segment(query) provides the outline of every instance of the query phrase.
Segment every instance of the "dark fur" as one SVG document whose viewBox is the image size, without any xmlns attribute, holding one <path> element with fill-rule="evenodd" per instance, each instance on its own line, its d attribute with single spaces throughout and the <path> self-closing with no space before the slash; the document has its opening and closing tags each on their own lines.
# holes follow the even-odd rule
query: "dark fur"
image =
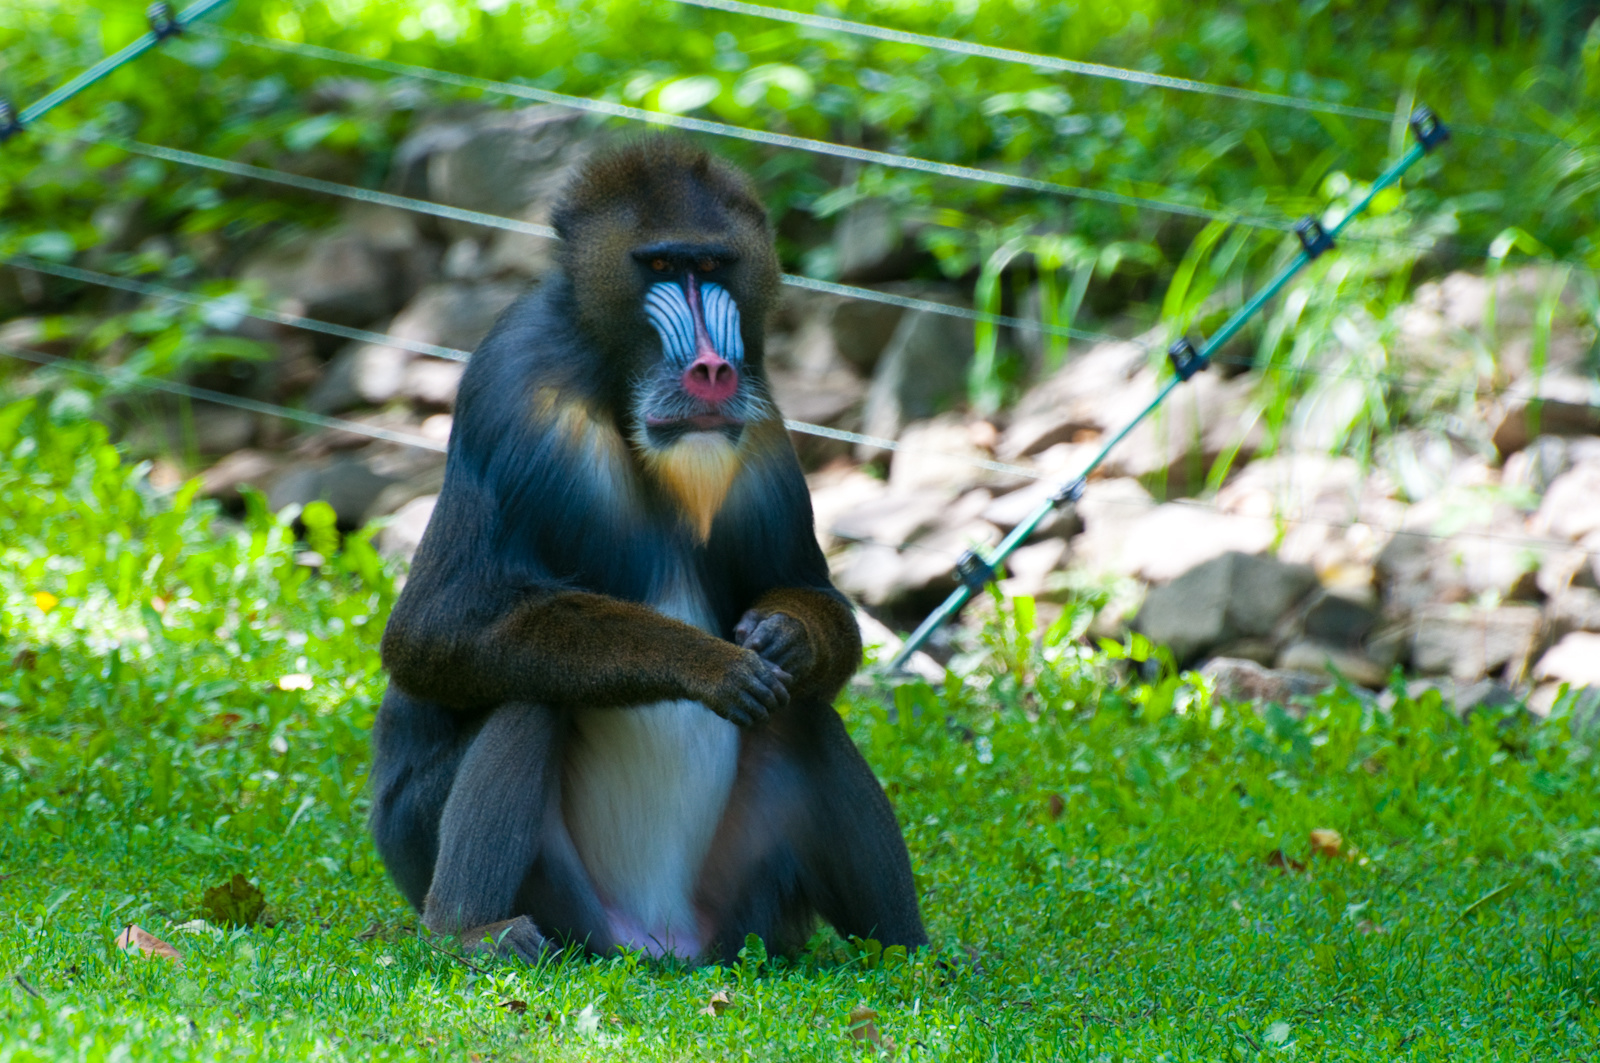
<svg viewBox="0 0 1600 1063">
<path fill-rule="evenodd" d="M 860 661 L 859 635 L 848 605 L 833 587 L 813 533 L 809 492 L 777 418 L 747 426 L 746 465 L 702 544 L 623 443 L 628 519 L 613 519 L 591 469 L 579 466 L 571 439 L 536 410 L 588 411 L 597 430 L 634 440 L 631 391 L 660 350 L 642 315 L 642 284 L 627 258 L 640 242 L 681 239 L 731 248 L 739 258 L 719 279 L 740 304 L 749 389 L 763 396 L 762 326 L 776 291 L 777 266 L 765 217 L 746 181 L 731 168 L 679 143 L 656 141 L 598 160 L 578 179 L 555 219 L 565 238 L 561 270 L 507 311 L 473 357 L 462 382 L 442 495 L 382 643 L 391 680 L 374 733 L 374 838 L 396 882 L 432 929 L 472 936 L 486 928 L 507 934 L 502 947 L 528 956 L 549 936 L 606 952 L 612 945 L 602 908 L 563 821 L 561 764 L 576 710 L 694 699 L 743 726 L 735 787 L 699 878 L 696 906 L 712 918 L 711 951 L 727 959 L 752 931 L 782 952 L 801 946 L 818 912 L 843 933 L 911 946 L 925 943 L 907 855 L 889 803 L 830 705 Z M 715 618 L 713 635 L 644 605 L 659 563 L 685 557 Z"/>
</svg>

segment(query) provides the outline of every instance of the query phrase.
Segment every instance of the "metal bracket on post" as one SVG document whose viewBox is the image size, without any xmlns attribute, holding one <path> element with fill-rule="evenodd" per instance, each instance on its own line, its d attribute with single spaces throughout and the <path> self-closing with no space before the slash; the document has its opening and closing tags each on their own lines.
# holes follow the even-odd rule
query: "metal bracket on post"
<svg viewBox="0 0 1600 1063">
<path fill-rule="evenodd" d="M 1335 248 L 1335 242 L 1316 218 L 1307 216 L 1295 225 L 1295 232 L 1308 259 L 1314 260 L 1327 251 Z"/>
<path fill-rule="evenodd" d="M 0 144 L 5 142 L 24 131 L 24 126 L 18 119 L 15 111 L 10 101 L 0 98 Z"/>
<path fill-rule="evenodd" d="M 1428 106 L 1418 106 L 1410 116 L 1409 124 L 1418 142 L 1425 151 L 1432 152 L 1434 148 L 1441 145 L 1450 138 L 1450 130 Z"/>
<path fill-rule="evenodd" d="M 1199 372 L 1205 369 L 1209 363 L 1209 358 L 1199 352 L 1187 338 L 1181 337 L 1169 346 L 1168 357 L 1178 378 L 1186 382 Z"/>
<path fill-rule="evenodd" d="M 183 33 L 183 26 L 175 16 L 170 5 L 164 2 L 157 2 L 150 5 L 147 11 L 147 19 L 152 32 L 158 41 L 163 41 Z"/>
<path fill-rule="evenodd" d="M 996 570 L 975 550 L 967 550 L 958 561 L 956 568 L 958 579 L 974 593 L 981 591 L 985 586 L 996 578 Z"/>
<path fill-rule="evenodd" d="M 1082 496 L 1086 487 L 1086 479 L 1082 475 L 1065 483 L 1051 496 L 1050 501 L 1053 506 L 1060 506 L 1077 502 Z"/>
</svg>

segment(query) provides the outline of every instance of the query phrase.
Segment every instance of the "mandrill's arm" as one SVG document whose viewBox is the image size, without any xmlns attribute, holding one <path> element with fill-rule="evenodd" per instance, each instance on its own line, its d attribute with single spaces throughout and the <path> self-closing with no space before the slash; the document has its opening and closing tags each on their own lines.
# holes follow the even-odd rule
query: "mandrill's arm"
<svg viewBox="0 0 1600 1063">
<path fill-rule="evenodd" d="M 742 647 L 755 652 L 793 677 L 788 686 L 799 696 L 818 694 L 830 703 L 860 664 L 862 649 L 859 628 L 849 608 L 836 594 L 810 587 L 782 587 L 763 594 L 735 628 L 735 641 Z"/>
<path fill-rule="evenodd" d="M 391 616 L 382 641 L 382 659 L 394 682 L 408 693 L 461 711 L 475 711 L 510 702 L 529 702 L 556 707 L 620 707 L 670 699 L 695 699 L 736 724 L 754 723 L 789 701 L 783 674 L 757 654 L 643 606 L 603 595 L 572 590 L 555 583 L 510 589 L 493 552 L 489 520 L 494 508 L 487 494 L 463 477 L 447 484 L 417 556 L 411 576 Z"/>
<path fill-rule="evenodd" d="M 734 641 L 785 671 L 791 678 L 787 685 L 791 693 L 830 703 L 861 664 L 861 634 L 848 600 L 831 584 L 827 562 L 816 539 L 809 490 L 786 435 L 779 427 L 776 438 L 768 441 L 742 486 L 746 494 L 734 520 L 717 530 L 723 541 L 710 544 L 717 556 L 729 559 L 737 567 L 748 607 L 733 631 Z"/>
</svg>

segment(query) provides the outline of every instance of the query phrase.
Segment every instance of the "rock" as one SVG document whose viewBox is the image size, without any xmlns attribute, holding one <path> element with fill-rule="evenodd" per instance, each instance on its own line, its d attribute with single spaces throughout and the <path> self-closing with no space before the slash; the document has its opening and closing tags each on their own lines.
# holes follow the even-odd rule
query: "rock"
<svg viewBox="0 0 1600 1063">
<path fill-rule="evenodd" d="M 914 249 L 907 246 L 902 230 L 890 204 L 881 199 L 869 199 L 854 204 L 841 215 L 835 225 L 833 245 L 835 267 L 840 280 L 852 283 L 868 283 L 890 280 L 905 276 L 915 258 Z"/>
<path fill-rule="evenodd" d="M 1439 679 L 1411 679 L 1405 685 L 1407 696 L 1416 699 L 1429 690 L 1436 690 L 1440 695 L 1443 704 L 1452 710 L 1463 721 L 1479 710 L 1503 710 L 1521 705 L 1522 701 L 1514 691 L 1501 683 L 1489 678 L 1461 684 L 1450 678 Z M 1391 692 L 1386 690 L 1379 703 L 1386 708 L 1392 708 L 1395 699 Z"/>
<path fill-rule="evenodd" d="M 879 493 L 852 507 L 835 518 L 829 528 L 830 535 L 839 540 L 873 543 L 897 549 L 918 535 L 938 525 L 953 500 L 952 492 L 945 490 L 929 490 L 910 493 Z"/>
<path fill-rule="evenodd" d="M 1061 538 L 1048 538 L 1015 549 L 1005 563 L 1006 579 L 1000 582 L 999 587 L 1007 597 L 1026 596 L 1038 598 L 1044 596 L 1050 589 L 1048 580 L 1051 575 L 1060 569 L 1067 556 L 1067 543 Z"/>
<path fill-rule="evenodd" d="M 1215 656 L 1199 670 L 1199 674 L 1211 680 L 1214 696 L 1226 700 L 1287 705 L 1292 698 L 1312 696 L 1332 686 L 1334 681 L 1327 675 L 1321 674 L 1272 670 L 1250 660 Z"/>
<path fill-rule="evenodd" d="M 1573 632 L 1566 635 L 1541 656 L 1534 668 L 1533 675 L 1536 680 L 1568 684 L 1572 687 L 1600 687 L 1600 634 L 1589 632 Z"/>
<path fill-rule="evenodd" d="M 989 501 L 989 493 L 976 490 L 950 504 L 928 505 L 937 495 L 905 496 L 890 493 L 871 505 L 917 503 L 917 510 L 897 517 L 878 509 L 872 528 L 882 535 L 833 557 L 834 578 L 840 589 L 870 607 L 924 610 L 955 588 L 954 567 L 961 554 L 972 547 L 993 547 L 1000 538 L 993 526 L 976 518 Z M 897 549 L 897 537 L 905 546 Z"/>
<path fill-rule="evenodd" d="M 426 417 L 422 422 L 418 430 L 419 434 L 428 439 L 441 444 L 447 444 L 453 429 L 453 416 L 444 412 Z"/>
<path fill-rule="evenodd" d="M 1270 549 L 1277 534 L 1272 521 L 1229 516 L 1197 504 L 1170 503 L 1153 508 L 1125 525 L 1116 536 L 1097 534 L 1094 521 L 1085 517 L 1086 535 L 1072 545 L 1086 567 L 1099 571 L 1133 575 L 1150 582 L 1170 581 L 1199 565 L 1229 553 L 1257 554 Z"/>
<path fill-rule="evenodd" d="M 418 357 L 407 366 L 403 384 L 400 390 L 403 396 L 423 406 L 453 408 L 460 381 L 465 369 L 465 363 L 445 360 L 429 357 Z"/>
<path fill-rule="evenodd" d="M 432 285 L 422 290 L 395 318 L 388 330 L 390 334 L 412 341 L 468 351 L 475 349 L 499 317 L 525 290 L 524 284 L 507 282 L 461 282 Z"/>
<path fill-rule="evenodd" d="M 349 457 L 341 457 L 324 466 L 303 466 L 289 470 L 273 483 L 268 493 L 269 507 L 276 512 L 290 505 L 303 506 L 315 500 L 327 501 L 338 515 L 338 526 L 344 530 L 354 530 L 364 523 L 369 509 L 393 479 L 375 473 L 360 461 Z"/>
<path fill-rule="evenodd" d="M 339 353 L 329 364 L 321 378 L 306 398 L 307 407 L 313 411 L 326 414 L 340 413 L 361 405 L 382 405 L 398 397 L 405 384 L 408 365 L 415 356 L 408 351 L 390 346 L 370 344 L 354 344 Z"/>
<path fill-rule="evenodd" d="M 1387 614 L 1402 617 L 1430 604 L 1460 602 L 1490 595 L 1506 600 L 1533 600 L 1542 596 L 1535 577 L 1540 565 L 1541 550 L 1529 545 L 1526 527 L 1519 514 L 1503 502 L 1486 505 L 1483 492 L 1467 493 L 1458 499 L 1448 493 L 1414 508 L 1376 558 L 1375 567 Z"/>
<path fill-rule="evenodd" d="M 1574 631 L 1600 632 L 1600 591 L 1591 587 L 1567 586 L 1551 597 L 1546 606 L 1545 614 L 1553 633 L 1558 636 Z"/>
<path fill-rule="evenodd" d="M 903 429 L 899 438 L 900 449 L 893 453 L 888 482 L 892 491 L 907 493 L 931 489 L 952 489 L 980 484 L 1012 487 L 1028 481 L 1019 476 L 986 469 L 974 462 L 992 460 L 991 456 L 974 443 L 972 430 L 958 414 L 944 414 L 929 420 L 912 423 Z"/>
<path fill-rule="evenodd" d="M 1509 606 L 1494 610 L 1463 605 L 1428 605 L 1417 611 L 1410 658 L 1416 670 L 1429 674 L 1447 674 L 1459 682 L 1470 682 L 1501 668 L 1508 681 L 1516 681 L 1525 671 L 1538 646 L 1542 630 L 1541 610 L 1531 606 Z"/>
<path fill-rule="evenodd" d="M 206 497 L 216 498 L 226 502 L 236 502 L 241 498 L 240 490 L 244 487 L 263 488 L 279 470 L 281 458 L 258 450 L 244 449 L 230 454 L 201 474 L 202 492 Z"/>
<path fill-rule="evenodd" d="M 1491 438 L 1500 455 L 1511 455 L 1523 449 L 1539 433 L 1557 436 L 1586 436 L 1600 434 L 1600 380 L 1574 372 L 1559 372 L 1538 378 L 1537 382 L 1517 387 L 1507 397 L 1503 414 Z"/>
<path fill-rule="evenodd" d="M 771 367 L 767 374 L 772 398 L 785 418 L 810 424 L 833 425 L 859 405 L 866 391 L 866 383 L 849 370 L 837 370 L 815 375 Z"/>
<path fill-rule="evenodd" d="M 1119 573 L 1122 549 L 1129 533 L 1139 520 L 1156 508 L 1152 496 L 1139 482 L 1130 478 L 1089 481 L 1081 497 L 1071 510 L 1083 528 L 1082 533 L 1070 540 L 1075 566 L 1094 574 Z"/>
<path fill-rule="evenodd" d="M 1270 635 L 1278 626 L 1282 617 L 1317 584 L 1315 574 L 1308 566 L 1288 565 L 1273 558 L 1230 552 L 1192 568 L 1169 583 L 1151 589 L 1133 624 L 1135 628 L 1157 643 L 1169 646 L 1180 663 L 1191 661 L 1208 650 L 1242 637 Z"/>
<path fill-rule="evenodd" d="M 1276 658 L 1276 667 L 1283 670 L 1305 673 L 1320 673 L 1342 677 L 1358 685 L 1371 689 L 1382 689 L 1388 678 L 1388 670 L 1358 650 L 1309 639 L 1302 639 L 1286 645 Z"/>
<path fill-rule="evenodd" d="M 1314 593 L 1308 603 L 1301 622 L 1301 628 L 1307 638 L 1319 643 L 1348 649 L 1359 646 L 1376 625 L 1380 615 L 1370 602 L 1345 594 L 1324 589 Z"/>
<path fill-rule="evenodd" d="M 411 500 L 394 512 L 388 523 L 379 533 L 377 541 L 379 551 L 386 556 L 399 558 L 410 562 L 420 544 L 437 503 L 437 495 L 425 495 Z"/>
<path fill-rule="evenodd" d="M 1552 482 L 1571 467 L 1570 447 L 1568 440 L 1556 435 L 1541 435 L 1505 459 L 1502 474 L 1502 486 L 1512 490 L 1523 490 L 1536 497 L 1545 494 Z"/>
<path fill-rule="evenodd" d="M 1102 465 L 1102 475 L 1160 479 L 1171 494 L 1189 494 L 1198 491 L 1215 461 L 1226 452 L 1236 452 L 1236 460 L 1247 460 L 1260 444 L 1262 433 L 1259 417 L 1247 417 L 1255 382 L 1248 374 L 1227 381 L 1212 373 L 1199 374 L 1173 394 L 1157 412 L 1140 423 Z M 1125 390 L 1102 397 L 1102 431 L 1112 431 L 1131 421 L 1156 395 L 1160 381 L 1154 370 L 1142 370 Z"/>
<path fill-rule="evenodd" d="M 241 284 L 263 288 L 273 302 L 290 302 L 294 313 L 343 325 L 361 326 L 393 314 L 407 294 L 398 261 L 382 247 L 376 247 L 360 232 L 339 229 L 312 237 L 302 238 L 254 256 L 242 265 L 239 275 Z"/>
<path fill-rule="evenodd" d="M 971 322 L 927 311 L 907 311 L 901 318 L 869 385 L 863 412 L 863 431 L 869 435 L 896 439 L 906 423 L 927 418 L 945 408 L 959 403 L 965 394 L 967 367 L 973 354 L 973 332 Z M 864 448 L 863 460 L 876 456 L 872 448 Z"/>
<path fill-rule="evenodd" d="M 807 477 L 817 537 L 824 550 L 831 550 L 842 542 L 833 533 L 834 526 L 844 515 L 869 502 L 879 498 L 887 492 L 887 485 L 883 480 L 869 475 L 852 466 L 838 465 L 818 471 Z"/>
<path fill-rule="evenodd" d="M 1153 332 L 1137 340 L 1102 343 L 1073 358 L 1062 369 L 1043 380 L 1019 400 L 1010 425 L 1002 437 L 998 452 L 1007 461 L 1040 452 L 1058 443 L 1073 442 L 1086 435 L 1092 437 L 1104 432 L 1110 424 L 1106 409 L 1108 397 L 1126 391 L 1130 380 L 1149 363 L 1148 345 L 1158 338 Z"/>
<path fill-rule="evenodd" d="M 392 480 L 377 496 L 363 514 L 363 523 L 397 513 L 417 498 L 437 495 L 443 487 L 444 467 L 442 463 L 414 472 L 408 478 Z M 373 469 L 380 475 L 384 475 L 384 469 Z"/>
<path fill-rule="evenodd" d="M 1573 541 L 1581 540 L 1600 531 L 1600 461 L 1584 461 L 1554 478 L 1545 494 L 1537 512 L 1530 522 L 1530 528 L 1536 533 Z"/>
<path fill-rule="evenodd" d="M 426 130 L 404 140 L 395 153 L 398 167 L 416 166 L 426 159 L 426 184 L 432 198 L 456 207 L 547 224 L 550 210 L 573 171 L 604 139 L 585 129 L 580 117 L 568 109 L 538 105 L 513 111 L 491 110 L 474 116 L 451 131 Z M 472 235 L 476 227 L 451 221 L 445 228 L 457 236 Z"/>
<path fill-rule="evenodd" d="M 199 453 L 209 455 L 226 454 L 247 447 L 254 441 L 258 426 L 257 414 L 230 407 L 196 404 L 191 411 L 194 447 Z"/>
<path fill-rule="evenodd" d="M 857 299 L 844 299 L 837 303 L 828 322 L 829 335 L 840 358 L 862 376 L 870 377 L 905 311 L 899 307 Z"/>
</svg>

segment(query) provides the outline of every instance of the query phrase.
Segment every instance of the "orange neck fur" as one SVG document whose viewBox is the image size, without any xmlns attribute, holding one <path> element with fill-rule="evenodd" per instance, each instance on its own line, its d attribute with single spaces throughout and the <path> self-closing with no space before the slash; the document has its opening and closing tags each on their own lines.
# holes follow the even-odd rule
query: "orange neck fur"
<svg viewBox="0 0 1600 1063">
<path fill-rule="evenodd" d="M 673 496 L 702 544 L 708 540 L 712 524 L 742 466 L 741 450 L 719 433 L 697 432 L 689 434 L 668 449 L 644 451 L 645 464 Z"/>
</svg>

